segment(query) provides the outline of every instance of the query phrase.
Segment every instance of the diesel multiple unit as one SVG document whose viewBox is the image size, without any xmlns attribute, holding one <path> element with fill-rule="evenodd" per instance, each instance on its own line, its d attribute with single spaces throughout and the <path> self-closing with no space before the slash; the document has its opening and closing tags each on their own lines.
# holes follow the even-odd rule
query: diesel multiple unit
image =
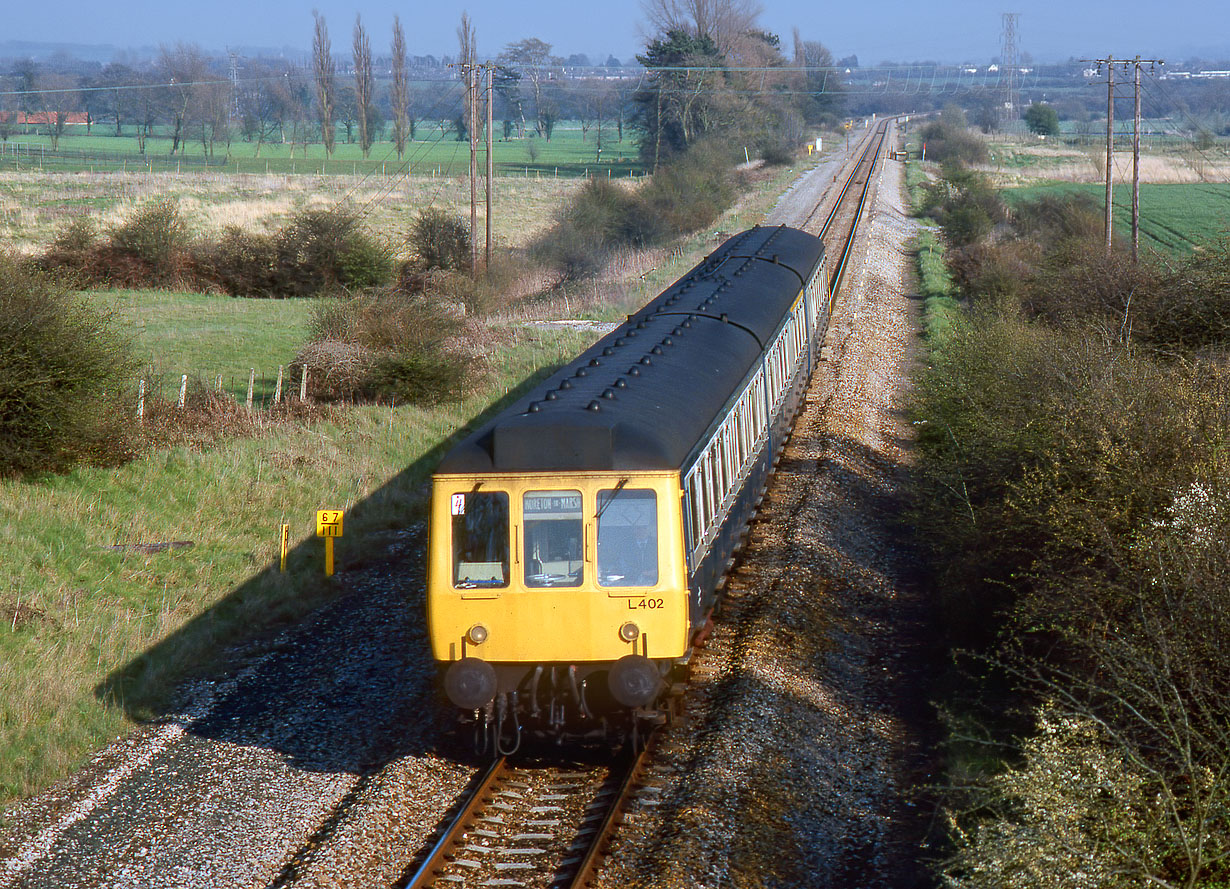
<svg viewBox="0 0 1230 889">
<path fill-rule="evenodd" d="M 442 460 L 433 479 L 430 525 L 428 612 L 430 641 L 447 696 L 478 728 L 482 744 L 504 751 L 516 746 L 524 729 L 547 735 L 627 733 L 642 719 L 660 720 L 674 670 L 686 662 L 694 634 L 702 627 L 799 406 L 826 328 L 830 306 L 822 243 L 812 235 L 785 227 L 757 227 L 732 237 L 659 296 L 517 403 L 475 430 Z"/>
</svg>

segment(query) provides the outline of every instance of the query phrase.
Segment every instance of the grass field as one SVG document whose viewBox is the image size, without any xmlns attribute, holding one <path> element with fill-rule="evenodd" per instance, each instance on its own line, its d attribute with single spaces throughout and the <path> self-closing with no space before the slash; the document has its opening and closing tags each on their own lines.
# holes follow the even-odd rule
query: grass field
<svg viewBox="0 0 1230 889">
<path fill-rule="evenodd" d="M 347 510 L 346 535 L 339 548 L 340 570 L 383 548 L 381 533 L 421 520 L 425 504 L 424 485 L 444 441 L 511 391 L 573 356 L 597 334 L 493 321 L 484 340 L 493 372 L 483 391 L 459 404 L 426 410 L 410 406 L 353 408 L 313 425 L 271 425 L 257 438 L 224 440 L 202 450 L 179 447 L 158 451 L 115 469 L 84 469 L 39 481 L 0 480 L 0 803 L 31 794 L 58 780 L 137 719 L 166 712 L 177 681 L 192 675 L 213 675 L 232 663 L 236 647 L 296 621 L 337 594 L 340 586 L 323 580 L 318 542 L 312 535 L 315 509 L 337 507 Z M 130 322 L 142 357 L 172 373 L 226 362 L 239 368 L 273 366 L 292 351 L 308 321 L 310 305 L 285 301 L 255 301 L 182 294 L 117 292 L 92 294 Z M 715 244 L 718 234 L 759 222 L 798 171 L 779 170 L 752 185 L 744 200 L 713 225 L 605 287 L 592 284 L 526 312 L 527 316 L 619 318 L 680 275 Z M 289 521 L 295 546 L 287 574 L 274 570 L 279 525 Z M 192 548 L 152 553 L 109 548 L 116 544 L 153 543 L 192 540 Z"/>
<path fill-rule="evenodd" d="M 180 447 L 158 452 L 117 469 L 83 469 L 39 482 L 0 481 L 0 792 L 0 796 L 24 795 L 60 775 L 84 754 L 124 730 L 126 712 L 150 714 L 165 704 L 166 682 L 216 661 L 225 646 L 241 642 L 247 633 L 292 621 L 329 597 L 333 588 L 324 581 L 310 531 L 315 509 L 329 507 L 347 509 L 347 536 L 338 552 L 343 564 L 368 548 L 371 536 L 386 528 L 404 527 L 420 517 L 422 483 L 429 468 L 418 461 L 459 425 L 540 369 L 564 360 L 585 344 L 585 334 L 547 329 L 506 332 L 491 358 L 496 375 L 484 393 L 463 403 L 432 411 L 370 407 L 350 410 L 336 420 L 307 427 L 273 427 L 262 437 L 226 441 L 201 453 Z M 289 521 L 297 549 L 288 574 L 264 570 L 276 554 L 277 527 Z M 125 663 L 132 667 L 120 691 L 125 707 L 107 706 L 95 698 L 98 682 Z M 149 554 L 111 550 L 111 545 L 192 540 L 192 549 Z M 178 634 L 174 655 L 133 666 L 145 651 L 172 633 Z M 211 617 L 186 631 L 185 625 L 206 612 Z"/>
<path fill-rule="evenodd" d="M 130 340 L 133 352 L 142 363 L 142 377 L 161 383 L 166 397 L 179 387 L 180 375 L 211 382 L 221 375 L 224 389 L 237 399 L 245 399 L 249 372 L 254 369 L 258 378 L 255 398 L 258 402 L 272 398 L 279 365 L 289 365 L 308 337 L 312 308 L 310 299 L 274 300 L 239 299 L 218 295 L 140 291 L 102 291 L 89 294 L 90 302 L 113 315 Z"/>
<path fill-rule="evenodd" d="M 1230 184 L 1199 183 L 1195 184 L 1142 184 L 1140 189 L 1141 241 L 1142 248 L 1174 253 L 1183 253 L 1230 233 Z M 1072 184 L 1065 183 L 1010 189 L 1004 192 L 1009 204 L 1016 204 L 1046 193 L 1081 193 L 1089 195 L 1100 207 L 1104 202 L 1105 187 L 1091 184 Z M 1114 190 L 1114 224 L 1117 237 L 1130 238 L 1131 212 L 1131 192 L 1129 186 L 1117 186 Z"/>
<path fill-rule="evenodd" d="M 177 160 L 181 172 L 202 167 L 233 173 L 265 173 L 331 175 L 398 175 L 406 171 L 415 176 L 453 176 L 466 174 L 469 162 L 469 141 L 457 141 L 452 131 L 442 132 L 438 121 L 419 121 L 415 141 L 409 143 L 400 161 L 390 140 L 376 142 L 365 159 L 358 144 L 345 142 L 341 131 L 332 157 L 327 158 L 322 144 L 257 143 L 235 139 L 228 144 L 217 142 L 208 164 L 205 146 L 198 140 L 184 142 L 179 153 L 170 155 L 171 139 L 151 136 L 142 155 L 136 135 L 107 135 L 104 127 L 97 127 L 92 135 L 64 134 L 53 152 L 50 137 L 34 134 L 13 134 L 0 149 L 0 167 L 30 170 L 127 171 L 176 169 Z M 536 136 L 494 141 L 492 154 L 497 176 L 581 176 L 587 173 L 623 177 L 643 170 L 637 159 L 637 146 L 626 128 L 623 142 L 617 141 L 617 128 L 609 122 L 603 125 L 602 151 L 599 155 L 596 128 L 585 133 L 578 122 L 559 122 L 549 141 Z M 480 145 L 480 166 L 485 166 L 485 155 Z"/>
</svg>

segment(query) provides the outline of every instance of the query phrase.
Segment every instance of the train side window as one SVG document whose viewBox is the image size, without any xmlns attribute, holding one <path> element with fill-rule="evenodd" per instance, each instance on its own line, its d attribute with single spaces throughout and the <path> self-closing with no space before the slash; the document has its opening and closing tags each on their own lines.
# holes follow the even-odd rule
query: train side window
<svg viewBox="0 0 1230 889">
<path fill-rule="evenodd" d="M 525 586 L 533 588 L 579 586 L 583 581 L 583 527 L 584 521 L 581 492 L 573 490 L 543 490 L 526 492 L 523 497 Z"/>
<path fill-rule="evenodd" d="M 702 476 L 704 484 L 705 500 L 705 526 L 706 532 L 716 519 L 718 501 L 715 495 L 714 465 L 712 447 L 704 455 L 702 467 Z"/>
<path fill-rule="evenodd" d="M 689 496 L 693 537 L 693 546 L 698 546 L 703 538 L 706 525 L 704 506 L 703 485 L 699 465 L 693 471 L 689 488 Z"/>
<path fill-rule="evenodd" d="M 658 583 L 658 536 L 656 495 L 654 490 L 624 489 L 599 490 L 597 501 L 598 526 L 597 531 L 597 572 L 599 584 L 604 587 L 652 586 Z"/>
<path fill-rule="evenodd" d="M 453 576 L 453 587 L 460 589 L 483 587 L 506 587 L 509 583 L 510 540 L 509 527 L 509 499 L 507 493 L 472 491 L 465 493 L 456 493 L 451 496 Z"/>
<path fill-rule="evenodd" d="M 722 477 L 723 481 L 722 490 L 723 500 L 733 486 L 733 478 L 731 470 L 731 456 L 730 441 L 727 428 L 724 424 L 720 434 L 721 447 L 720 452 L 720 458 L 722 462 Z"/>
</svg>

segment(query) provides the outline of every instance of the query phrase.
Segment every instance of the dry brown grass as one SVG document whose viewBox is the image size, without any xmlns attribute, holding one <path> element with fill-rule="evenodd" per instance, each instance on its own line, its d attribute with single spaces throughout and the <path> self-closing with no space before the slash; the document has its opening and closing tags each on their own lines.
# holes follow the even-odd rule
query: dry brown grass
<svg viewBox="0 0 1230 889">
<path fill-rule="evenodd" d="M 74 218 L 93 214 L 104 226 L 125 221 L 135 208 L 160 195 L 176 198 L 198 234 L 215 234 L 231 224 L 265 232 L 288 220 L 298 209 L 328 209 L 346 200 L 364 215 L 366 224 L 395 242 L 401 241 L 416 211 L 431 205 L 469 216 L 469 184 L 463 178 L 318 176 L 206 173 L 68 173 L 0 172 L 0 237 L 21 253 L 32 253 L 48 245 L 56 230 Z M 552 221 L 553 212 L 582 181 L 571 179 L 522 179 L 512 177 L 496 179 L 493 236 L 499 246 L 521 247 Z M 480 206 L 479 225 L 485 228 L 485 214 Z"/>
<path fill-rule="evenodd" d="M 1043 181 L 1090 183 L 1104 181 L 1105 159 L 1104 145 L 1091 144 L 1084 147 L 1070 147 L 1022 140 L 996 144 L 993 149 L 994 161 L 972 167 L 989 175 L 997 188 L 1028 185 Z M 1230 177 L 1230 155 L 1223 151 L 1198 152 L 1193 149 L 1158 148 L 1145 144 L 1141 147 L 1140 182 L 1151 184 L 1166 184 L 1227 181 Z M 1132 179 L 1132 159 L 1130 150 L 1122 150 L 1117 142 L 1115 157 L 1115 184 L 1130 184 Z"/>
</svg>

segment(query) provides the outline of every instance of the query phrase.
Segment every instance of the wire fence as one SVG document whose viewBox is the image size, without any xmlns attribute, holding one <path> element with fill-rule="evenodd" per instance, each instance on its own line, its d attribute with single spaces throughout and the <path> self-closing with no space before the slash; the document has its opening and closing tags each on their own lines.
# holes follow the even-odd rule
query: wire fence
<svg viewBox="0 0 1230 889">
<path fill-rule="evenodd" d="M 144 419 L 147 398 L 157 397 L 168 400 L 174 398 L 178 409 L 184 409 L 189 397 L 190 385 L 208 389 L 217 396 L 230 396 L 250 410 L 267 409 L 293 399 L 305 401 L 309 398 L 310 369 L 306 365 L 291 370 L 279 365 L 276 376 L 251 368 L 246 378 L 216 374 L 204 378 L 183 373 L 177 379 L 164 375 L 154 375 L 137 380 L 135 414 L 138 420 Z"/>
<path fill-rule="evenodd" d="M 224 167 L 229 162 L 225 156 L 191 155 L 165 155 L 153 153 L 128 152 L 110 149 L 60 149 L 38 143 L 3 141 L 0 145 L 0 166 L 12 166 L 17 168 L 36 169 L 63 167 L 102 167 L 136 171 L 198 169 Z"/>
</svg>

